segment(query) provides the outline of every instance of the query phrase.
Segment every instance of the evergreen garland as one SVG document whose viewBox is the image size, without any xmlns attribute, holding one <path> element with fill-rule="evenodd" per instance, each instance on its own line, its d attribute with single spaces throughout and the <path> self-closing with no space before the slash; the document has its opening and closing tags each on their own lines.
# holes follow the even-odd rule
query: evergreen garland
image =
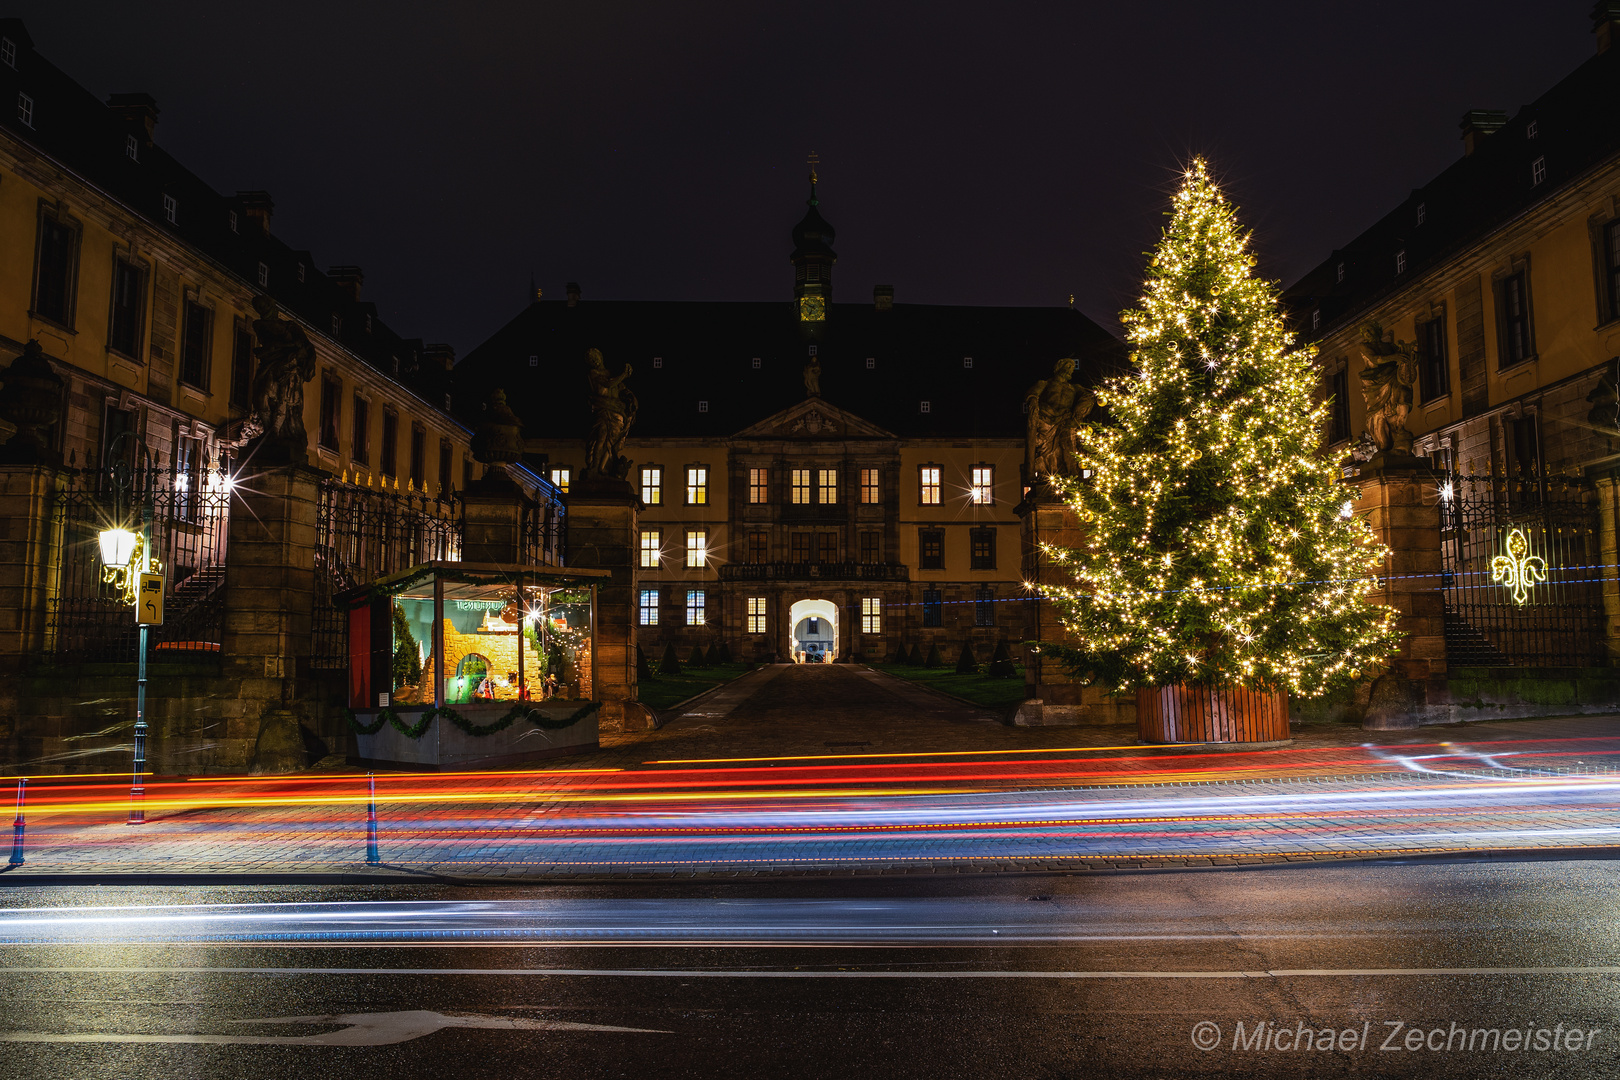
<svg viewBox="0 0 1620 1080">
<path fill-rule="evenodd" d="M 406 737 L 416 741 L 423 735 L 436 717 L 443 716 L 468 735 L 482 737 L 502 731 L 521 719 L 529 719 L 538 729 L 559 730 L 570 727 L 601 708 L 601 702 L 588 702 L 565 718 L 551 719 L 527 702 L 518 702 L 505 714 L 488 724 L 473 724 L 451 706 L 425 708 L 415 725 L 407 726 L 391 706 L 381 709 L 374 723 L 362 726 L 352 710 L 346 708 L 345 713 L 351 727 L 357 734 L 376 735 L 388 723 Z"/>
</svg>

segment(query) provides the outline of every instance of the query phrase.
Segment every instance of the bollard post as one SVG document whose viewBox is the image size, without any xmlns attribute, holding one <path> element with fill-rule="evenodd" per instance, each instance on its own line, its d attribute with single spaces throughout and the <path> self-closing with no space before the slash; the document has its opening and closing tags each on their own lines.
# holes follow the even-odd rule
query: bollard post
<svg viewBox="0 0 1620 1080">
<path fill-rule="evenodd" d="M 368 773 L 369 794 L 367 827 L 366 861 L 368 865 L 376 865 L 380 863 L 378 844 L 378 822 L 376 798 L 375 773 Z"/>
<path fill-rule="evenodd" d="M 24 849 L 25 843 L 25 823 L 24 810 L 27 779 L 23 778 L 18 780 L 13 845 L 9 863 L 13 867 L 23 865 L 25 861 Z"/>
</svg>

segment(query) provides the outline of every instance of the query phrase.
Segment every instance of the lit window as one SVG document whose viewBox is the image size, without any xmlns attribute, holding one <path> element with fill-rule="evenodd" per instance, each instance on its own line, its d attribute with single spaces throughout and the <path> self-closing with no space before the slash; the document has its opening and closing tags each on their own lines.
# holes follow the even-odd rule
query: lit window
<svg viewBox="0 0 1620 1080">
<path fill-rule="evenodd" d="M 807 469 L 796 469 L 791 471 L 791 502 L 796 505 L 809 504 L 811 500 L 811 471 Z"/>
<path fill-rule="evenodd" d="M 694 589 L 687 592 L 686 609 L 686 622 L 688 626 L 706 625 L 706 591 L 701 589 Z"/>
<path fill-rule="evenodd" d="M 571 469 L 564 467 L 555 467 L 550 470 L 550 480 L 562 493 L 566 494 L 570 491 Z"/>
<path fill-rule="evenodd" d="M 704 467 L 691 467 L 686 470 L 687 475 L 686 488 L 686 501 L 688 505 L 708 505 L 708 469 Z"/>
<path fill-rule="evenodd" d="M 699 400 L 697 407 L 697 412 L 704 413 L 708 412 L 709 404 L 707 400 Z"/>
<path fill-rule="evenodd" d="M 875 358 L 871 357 L 865 358 L 865 367 L 869 370 L 875 369 Z"/>
<path fill-rule="evenodd" d="M 228 211 L 228 226 L 233 233 L 239 232 L 238 225 L 238 217 L 235 211 Z"/>
<path fill-rule="evenodd" d="M 1416 208 L 1416 220 L 1417 224 L 1422 225 L 1426 219 L 1426 203 L 1420 203 Z"/>
<path fill-rule="evenodd" d="M 880 470 L 875 468 L 860 470 L 860 503 L 867 505 L 874 505 L 880 503 Z"/>
<path fill-rule="evenodd" d="M 861 614 L 862 622 L 861 633 L 866 634 L 881 634 L 881 598 L 875 597 L 864 597 L 861 601 Z"/>
<path fill-rule="evenodd" d="M 1407 262 L 1405 249 L 1397 252 L 1395 259 L 1397 275 L 1406 271 Z"/>
<path fill-rule="evenodd" d="M 989 505 L 994 503 L 994 466 L 974 466 L 971 471 L 972 480 L 970 498 L 973 503 L 981 505 Z"/>
<path fill-rule="evenodd" d="M 660 565 L 662 533 L 660 529 L 645 529 L 640 531 L 639 544 L 639 564 L 641 568 L 656 568 Z"/>
<path fill-rule="evenodd" d="M 1345 263 L 1341 262 L 1336 265 L 1336 281 L 1341 283 L 1345 280 L 1346 270 Z"/>
<path fill-rule="evenodd" d="M 1321 314 L 1319 309 L 1315 309 L 1312 313 L 1311 319 L 1312 329 L 1316 330 L 1320 328 Z"/>
<path fill-rule="evenodd" d="M 931 412 L 931 401 L 925 400 L 920 402 L 920 413 L 927 414 Z"/>
<path fill-rule="evenodd" d="M 836 505 L 838 501 L 838 474 L 836 469 L 820 469 L 818 473 L 818 502 L 823 505 Z"/>
<path fill-rule="evenodd" d="M 707 529 L 688 529 L 686 533 L 686 568 L 701 568 L 706 565 L 707 547 Z"/>
<path fill-rule="evenodd" d="M 921 505 L 939 505 L 941 501 L 941 468 L 937 466 L 922 466 L 919 471 L 920 479 L 920 492 L 919 497 Z"/>
<path fill-rule="evenodd" d="M 754 504 L 762 504 L 768 501 L 768 470 L 763 468 L 750 468 L 749 473 L 749 503 Z"/>
<path fill-rule="evenodd" d="M 16 46 L 14 41 L 8 37 L 0 38 L 0 61 L 12 68 L 16 68 Z"/>
<path fill-rule="evenodd" d="M 29 94 L 19 92 L 18 96 L 17 115 L 20 122 L 31 128 L 33 124 L 34 100 Z"/>
<path fill-rule="evenodd" d="M 973 357 L 963 357 L 963 369 L 973 369 Z"/>
<path fill-rule="evenodd" d="M 763 634 L 767 632 L 766 621 L 766 597 L 747 597 L 747 632 L 751 634 Z"/>
<path fill-rule="evenodd" d="M 662 467 L 643 467 L 641 471 L 641 499 L 644 504 L 650 506 L 662 505 Z"/>
<path fill-rule="evenodd" d="M 1545 156 L 1534 159 L 1532 166 L 1532 185 L 1538 185 L 1544 181 L 1546 176 L 1546 169 Z"/>
<path fill-rule="evenodd" d="M 263 262 L 258 262 L 258 269 L 257 278 L 259 287 L 267 287 L 268 283 L 268 275 L 269 267 Z"/>
<path fill-rule="evenodd" d="M 656 369 L 661 369 L 663 365 L 663 357 L 653 357 L 653 367 Z"/>
<path fill-rule="evenodd" d="M 127 135 L 125 149 L 126 155 L 130 160 L 139 162 L 139 140 L 133 135 Z"/>
<path fill-rule="evenodd" d="M 761 358 L 755 356 L 752 360 L 752 369 L 761 369 Z"/>
<path fill-rule="evenodd" d="M 655 589 L 645 589 L 639 591 L 639 624 L 645 626 L 653 626 L 658 624 L 659 591 Z"/>
</svg>

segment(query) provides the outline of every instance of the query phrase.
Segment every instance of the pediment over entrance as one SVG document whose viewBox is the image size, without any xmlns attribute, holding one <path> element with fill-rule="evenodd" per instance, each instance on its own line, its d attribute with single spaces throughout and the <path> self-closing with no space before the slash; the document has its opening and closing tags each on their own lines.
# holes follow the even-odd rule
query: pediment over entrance
<svg viewBox="0 0 1620 1080">
<path fill-rule="evenodd" d="M 892 433 L 855 415 L 830 404 L 820 397 L 812 397 L 762 420 L 738 433 L 737 438 L 780 438 L 784 437 L 815 438 L 896 438 Z"/>
</svg>

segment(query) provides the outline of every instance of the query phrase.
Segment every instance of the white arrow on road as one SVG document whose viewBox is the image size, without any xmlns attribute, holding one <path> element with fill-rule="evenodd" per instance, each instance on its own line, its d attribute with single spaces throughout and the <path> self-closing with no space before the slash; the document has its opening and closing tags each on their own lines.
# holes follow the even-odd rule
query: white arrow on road
<svg viewBox="0 0 1620 1080">
<path fill-rule="evenodd" d="M 672 1033 L 661 1030 L 474 1014 L 448 1015 L 433 1011 L 417 1010 L 379 1013 L 338 1014 L 239 1020 L 232 1023 L 333 1024 L 347 1025 L 338 1031 L 298 1037 L 200 1034 L 163 1034 L 0 1032 L 0 1042 L 65 1043 L 173 1043 L 237 1045 L 379 1046 L 405 1042 L 448 1028 L 636 1033 Z"/>
</svg>

